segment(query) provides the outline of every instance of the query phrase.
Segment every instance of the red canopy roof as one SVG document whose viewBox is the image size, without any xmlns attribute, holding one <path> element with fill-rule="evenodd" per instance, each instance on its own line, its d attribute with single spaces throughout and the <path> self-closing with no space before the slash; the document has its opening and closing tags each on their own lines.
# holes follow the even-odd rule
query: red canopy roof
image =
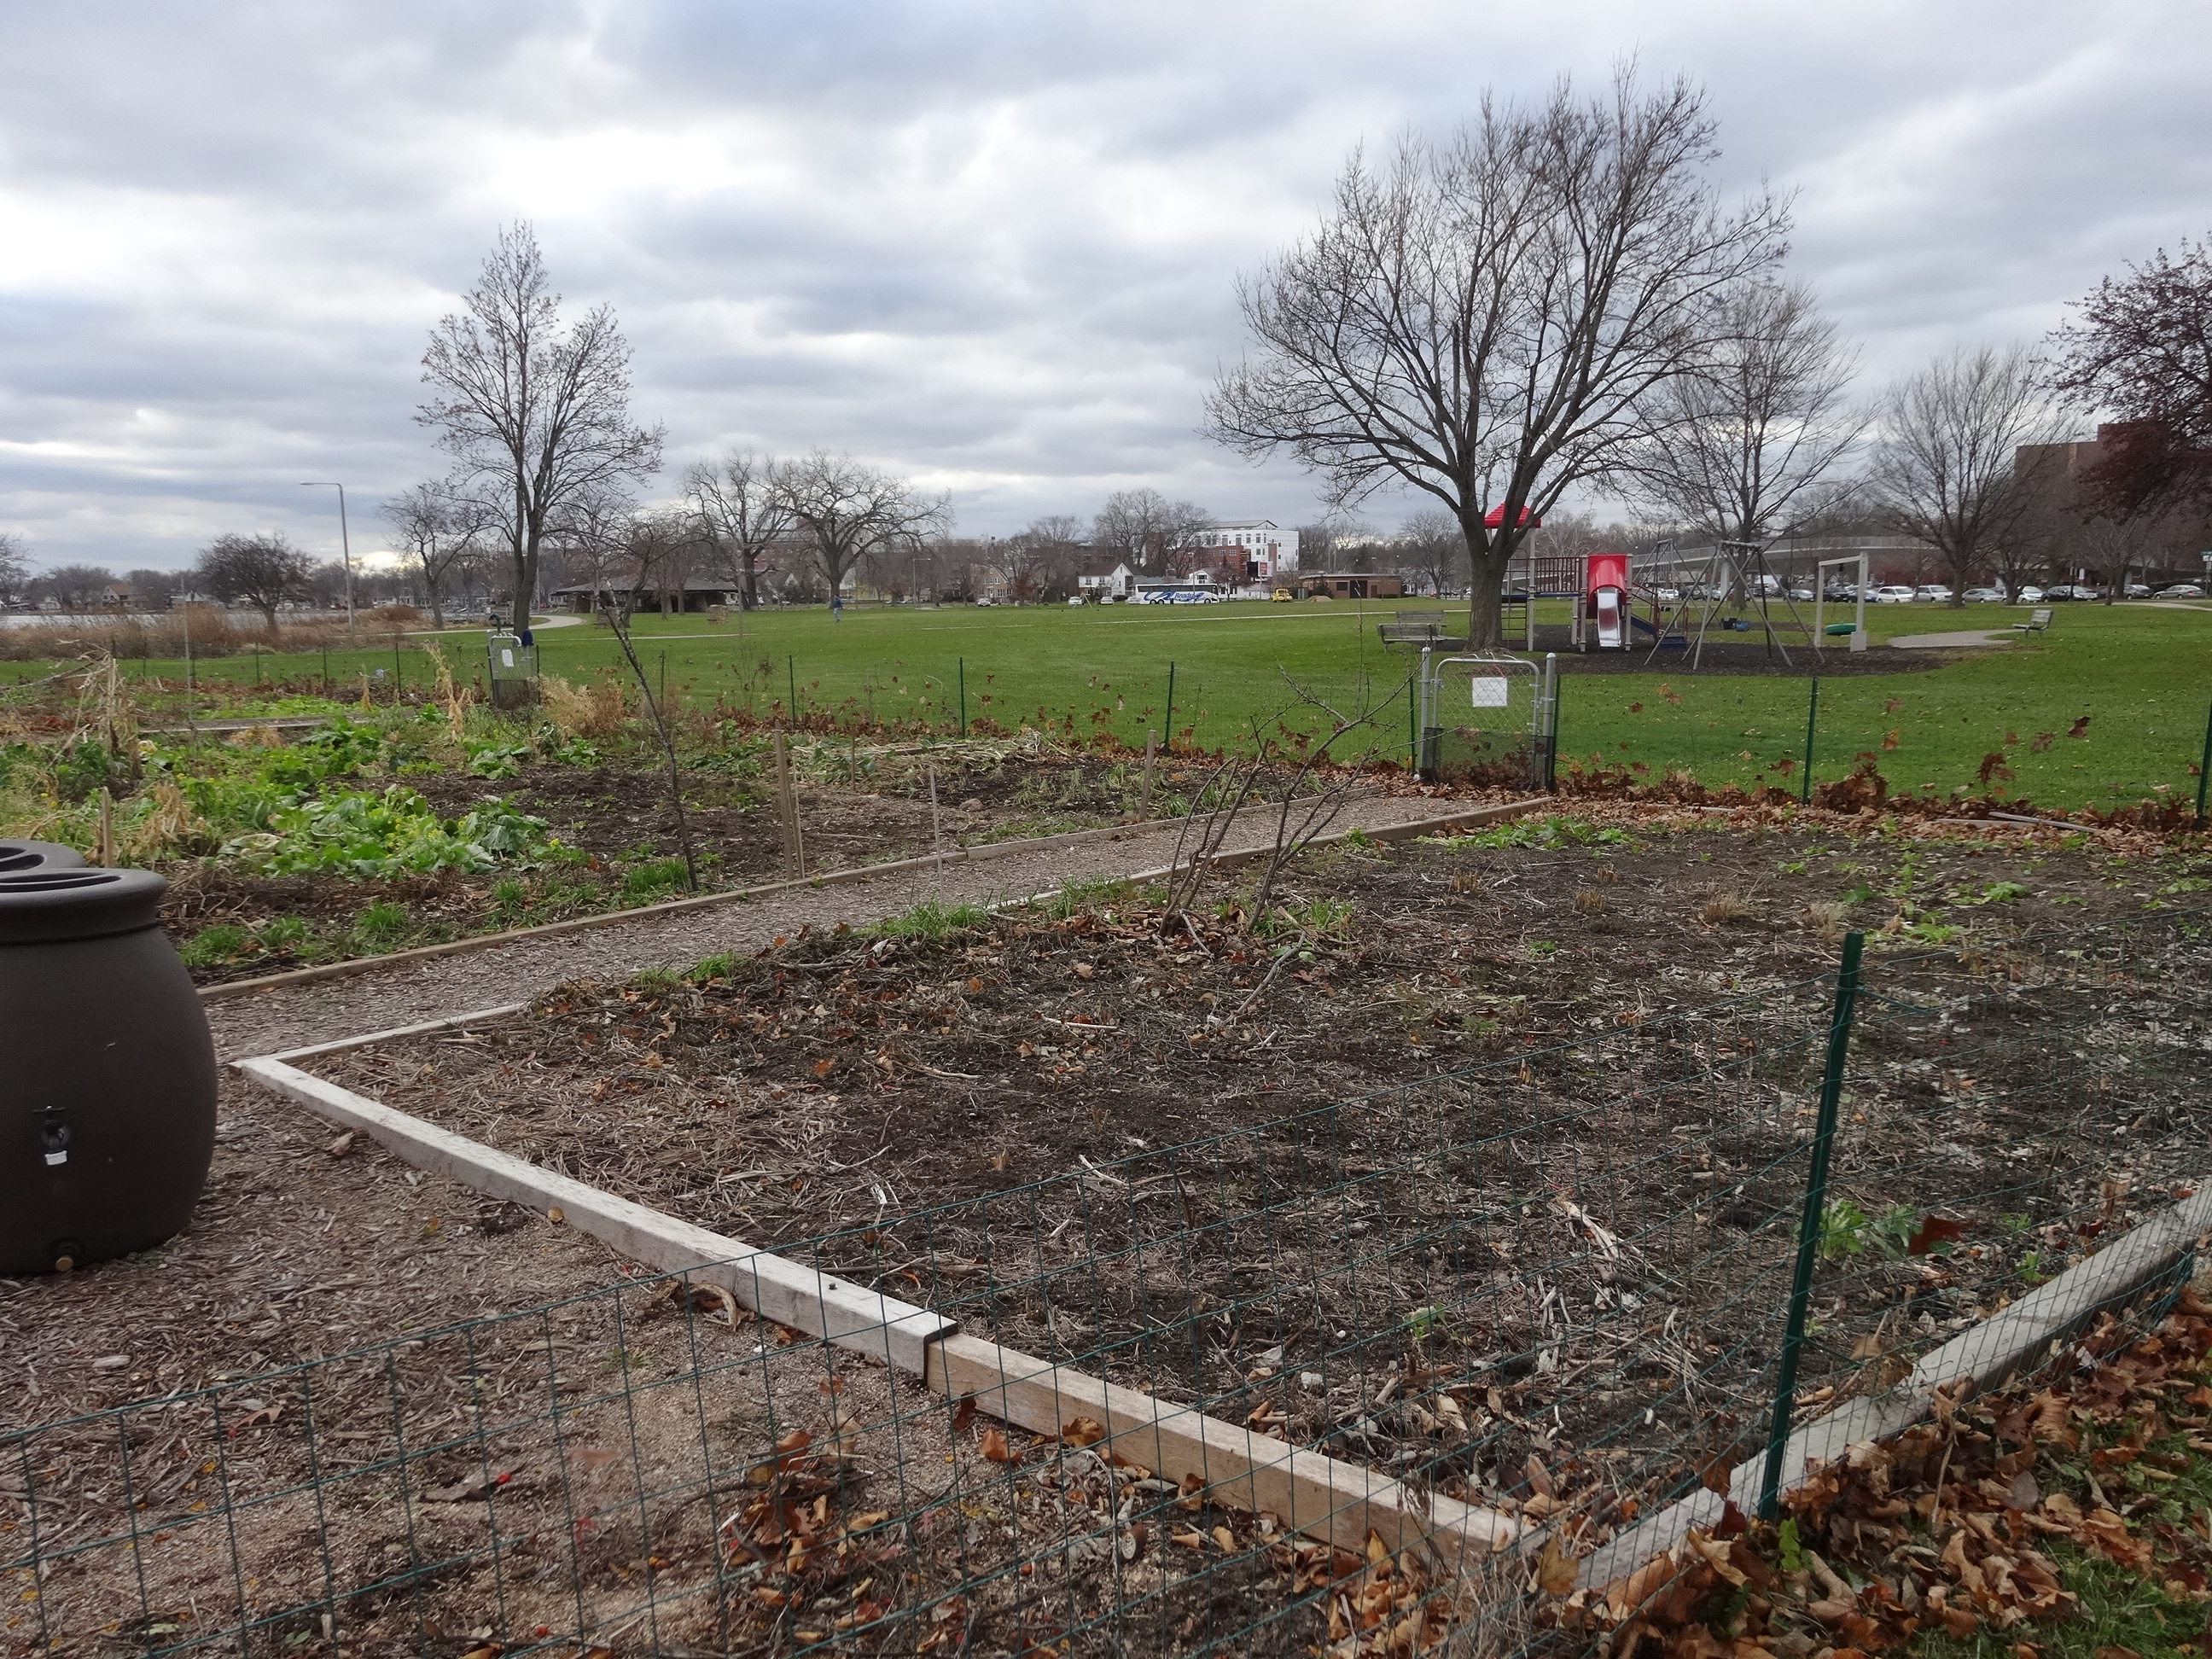
<svg viewBox="0 0 2212 1659">
<path fill-rule="evenodd" d="M 1504 507 L 1502 503 L 1487 513 L 1484 522 L 1486 528 L 1494 529 L 1500 527 L 1504 521 Z M 1533 517 L 1524 506 L 1521 510 L 1516 523 L 1518 527 L 1522 529 L 1540 527 L 1542 523 L 1540 517 Z"/>
</svg>

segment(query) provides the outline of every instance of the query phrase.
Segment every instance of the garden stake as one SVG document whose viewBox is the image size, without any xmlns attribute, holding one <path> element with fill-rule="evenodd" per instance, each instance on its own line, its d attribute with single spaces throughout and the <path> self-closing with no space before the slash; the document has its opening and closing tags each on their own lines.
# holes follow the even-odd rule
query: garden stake
<svg viewBox="0 0 2212 1659">
<path fill-rule="evenodd" d="M 787 656 L 787 685 L 788 690 L 787 722 L 795 722 L 798 712 L 796 699 L 795 674 L 795 657 Z"/>
<path fill-rule="evenodd" d="M 1172 723 L 1176 671 L 1176 665 L 1172 660 L 1169 666 L 1164 717 L 1163 726 L 1165 735 L 1166 746 L 1172 750 L 1174 734 Z"/>
<path fill-rule="evenodd" d="M 1816 675 L 1811 678 L 1803 768 L 1801 781 L 1801 803 L 1808 805 L 1814 761 L 1815 729 L 1817 708 L 1819 678 Z"/>
<path fill-rule="evenodd" d="M 938 793 L 934 773 L 933 757 L 927 763 L 928 784 L 933 823 L 933 842 L 937 873 L 941 878 L 942 863 L 941 827 Z"/>
<path fill-rule="evenodd" d="M 1143 772 L 1139 817 L 1150 818 L 1153 795 L 1155 758 L 1158 735 L 1156 730 L 1147 729 Z"/>
<path fill-rule="evenodd" d="M 2202 830 L 2206 825 L 2207 777 L 2212 775 L 2212 709 L 2209 709 L 2205 740 L 2198 772 L 2199 781 L 2197 792 L 2194 828 Z"/>
<path fill-rule="evenodd" d="M 1853 1014 L 1859 986 L 1863 934 L 1854 931 L 1845 936 L 1809 1164 L 1784 1340 L 1779 1361 L 1758 1512 L 1762 1520 L 1776 1517 L 1783 1455 L 1790 1435 L 1796 1382 L 1808 1315 L 1811 1277 L 1816 1261 L 1825 1207 L 1829 1158 L 1836 1127 Z"/>
<path fill-rule="evenodd" d="M 959 730 L 960 736 L 964 738 L 967 730 L 967 719 L 965 707 L 964 670 L 964 657 L 957 659 L 957 671 Z"/>
</svg>

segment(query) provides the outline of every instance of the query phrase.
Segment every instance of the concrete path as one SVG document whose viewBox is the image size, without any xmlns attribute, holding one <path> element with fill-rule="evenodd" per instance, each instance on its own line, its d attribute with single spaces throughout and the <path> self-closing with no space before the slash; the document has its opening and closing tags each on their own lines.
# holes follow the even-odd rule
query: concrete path
<svg viewBox="0 0 2212 1659">
<path fill-rule="evenodd" d="M 2009 631 L 1994 632 L 1972 631 L 1936 633 L 1892 637 L 1887 642 L 1890 647 L 1910 649 L 1975 647 L 2011 644 L 2020 636 Z"/>
</svg>

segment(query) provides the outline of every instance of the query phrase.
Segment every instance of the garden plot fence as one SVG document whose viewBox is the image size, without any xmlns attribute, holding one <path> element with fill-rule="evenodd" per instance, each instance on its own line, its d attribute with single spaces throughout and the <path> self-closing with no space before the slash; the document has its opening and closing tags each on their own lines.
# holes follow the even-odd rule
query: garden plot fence
<svg viewBox="0 0 2212 1659">
<path fill-rule="evenodd" d="M 828 1344 L 756 1319 L 709 1275 L 643 1275 L 596 1293 L 268 1375 L 0 1436 L 0 1554 L 9 1650 L 71 1655 L 1024 1653 L 1421 1651 L 1443 1640 L 1498 1653 L 1581 1640 L 1544 1628 L 1535 1563 L 1545 1537 L 1608 1576 L 1680 1526 L 1767 1499 L 1833 1425 L 1901 1427 L 1936 1382 L 2045 1362 L 2107 1315 L 2139 1324 L 2188 1273 L 2204 1214 L 2203 1073 L 2212 1042 L 2212 942 L 2157 913 L 2138 927 L 1966 949 L 1844 940 L 1838 972 L 1672 1016 L 1596 1015 L 1583 1039 L 938 1209 L 899 1212 L 780 1255 L 916 1304 L 1066 1369 L 1052 1438 L 1012 1427 L 1004 1399 L 932 1352 L 915 1376 L 887 1330 Z M 1103 1377 L 1162 1413 L 1204 1413 L 1218 1468 L 1179 1472 L 1165 1437 L 1091 1417 L 1082 1379 Z M 1288 1516 L 1251 1469 L 1294 1445 L 1372 1479 L 1319 1486 L 1337 1513 Z"/>
</svg>

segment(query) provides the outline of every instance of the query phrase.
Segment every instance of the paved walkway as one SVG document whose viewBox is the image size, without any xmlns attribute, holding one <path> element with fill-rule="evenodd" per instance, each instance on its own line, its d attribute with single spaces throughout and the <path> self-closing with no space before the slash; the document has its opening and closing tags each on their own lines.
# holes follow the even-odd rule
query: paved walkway
<svg viewBox="0 0 2212 1659">
<path fill-rule="evenodd" d="M 1892 637 L 1887 642 L 1891 647 L 1910 649 L 1975 647 L 2010 644 L 2021 637 L 2008 629 L 1998 633 L 1982 630 L 1936 633 Z"/>
</svg>

